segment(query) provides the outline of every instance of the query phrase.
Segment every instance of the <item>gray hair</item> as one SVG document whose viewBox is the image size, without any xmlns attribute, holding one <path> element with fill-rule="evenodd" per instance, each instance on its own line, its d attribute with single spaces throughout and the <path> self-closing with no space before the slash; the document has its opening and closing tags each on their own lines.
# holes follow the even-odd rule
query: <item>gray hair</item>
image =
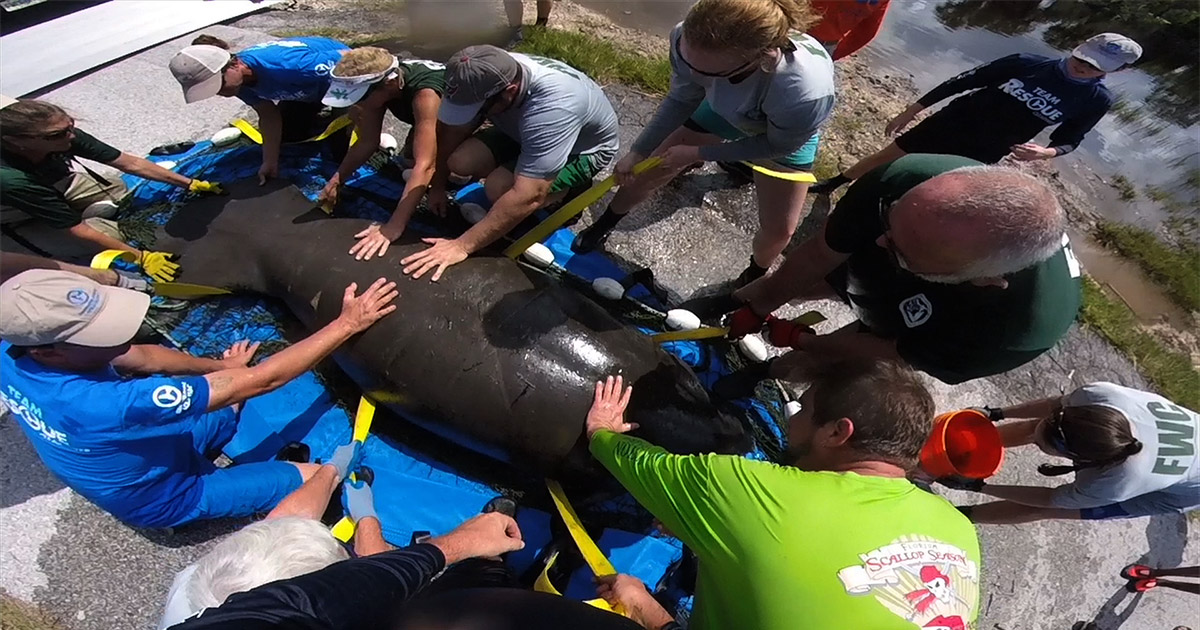
<svg viewBox="0 0 1200 630">
<path fill-rule="evenodd" d="M 165 613 L 159 627 L 169 627 L 205 609 L 221 605 L 230 595 L 250 590 L 264 584 L 313 572 L 348 558 L 348 553 L 321 522 L 310 518 L 284 517 L 254 523 L 227 537 L 194 564 L 181 571 L 171 588 Z"/>
<path fill-rule="evenodd" d="M 1066 215 L 1054 194 L 1044 183 L 1031 175 L 1016 169 L 992 165 L 959 167 L 943 174 L 961 177 L 970 193 L 947 200 L 938 207 L 939 212 L 949 217 L 959 216 L 970 219 L 984 230 L 989 247 L 985 255 L 977 259 L 956 274 L 927 278 L 934 281 L 953 283 L 991 277 L 999 277 L 1020 271 L 1046 260 L 1062 249 L 1066 225 Z"/>
</svg>

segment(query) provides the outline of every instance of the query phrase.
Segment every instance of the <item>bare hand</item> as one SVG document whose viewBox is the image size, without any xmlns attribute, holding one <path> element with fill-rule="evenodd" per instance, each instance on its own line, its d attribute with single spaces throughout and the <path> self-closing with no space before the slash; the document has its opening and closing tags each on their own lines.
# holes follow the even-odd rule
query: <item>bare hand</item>
<svg viewBox="0 0 1200 630">
<path fill-rule="evenodd" d="M 271 163 L 263 162 L 258 172 L 259 185 L 261 186 L 265 184 L 268 179 L 278 178 L 278 174 L 279 166 L 277 162 Z"/>
<path fill-rule="evenodd" d="M 435 182 L 430 184 L 426 194 L 427 208 L 436 215 L 445 218 L 448 204 L 448 195 L 444 183 L 440 185 Z"/>
<path fill-rule="evenodd" d="M 395 304 L 390 304 L 398 295 L 395 282 L 389 281 L 385 278 L 379 278 L 360 296 L 356 295 L 357 283 L 352 283 L 345 289 L 341 314 L 337 318 L 350 327 L 356 333 L 368 329 L 372 324 L 396 309 Z"/>
<path fill-rule="evenodd" d="M 1034 143 L 1024 143 L 1011 147 L 1011 152 L 1014 158 L 1021 161 L 1032 161 L 1052 158 L 1057 156 L 1057 151 Z"/>
<path fill-rule="evenodd" d="M 435 283 L 439 280 L 446 268 L 465 260 L 469 254 L 457 240 L 438 238 L 425 238 L 421 240 L 431 246 L 427 249 L 409 256 L 401 260 L 404 275 L 412 275 L 413 279 L 418 279 L 428 271 L 436 269 L 430 279 Z"/>
<path fill-rule="evenodd" d="M 902 112 L 886 124 L 884 129 L 885 135 L 896 135 L 912 122 L 916 116 L 922 109 L 919 105 L 913 105 Z"/>
<path fill-rule="evenodd" d="M 622 375 L 608 376 L 605 381 L 596 382 L 594 400 L 586 420 L 586 430 L 589 440 L 598 430 L 608 430 L 618 433 L 624 433 L 638 428 L 638 424 L 625 422 L 624 413 L 628 405 L 632 392 L 632 387 L 627 387 L 622 390 L 623 384 Z"/>
<path fill-rule="evenodd" d="M 613 170 L 614 179 L 618 185 L 625 185 L 630 183 L 634 180 L 633 168 L 639 163 L 645 159 L 642 155 L 633 152 L 629 152 L 616 163 Z"/>
<path fill-rule="evenodd" d="M 517 522 L 510 517 L 498 512 L 475 515 L 446 535 L 431 539 L 429 542 L 441 549 L 446 559 L 447 565 L 470 558 L 481 557 L 487 558 L 522 549 L 524 544 Z"/>
<path fill-rule="evenodd" d="M 235 368 L 247 366 L 260 346 L 259 342 L 252 343 L 247 340 L 242 340 L 235 343 L 229 348 L 224 351 L 222 361 L 226 366 L 226 368 Z"/>
<path fill-rule="evenodd" d="M 369 260 L 376 255 L 380 257 L 385 255 L 391 243 L 402 234 L 402 229 L 393 235 L 388 228 L 377 223 L 373 223 L 365 229 L 356 234 L 355 238 L 361 239 L 348 251 L 357 260 Z"/>
<path fill-rule="evenodd" d="M 676 171 L 681 171 L 694 163 L 703 161 L 700 155 L 700 147 L 695 145 L 675 145 L 666 150 L 660 157 L 662 161 L 658 168 Z"/>
<path fill-rule="evenodd" d="M 339 175 L 335 173 L 323 188 L 317 199 L 317 205 L 320 206 L 332 208 L 337 205 L 341 183 Z"/>
<path fill-rule="evenodd" d="M 674 620 L 671 616 L 652 596 L 641 581 L 631 575 L 619 574 L 596 578 L 597 594 L 614 608 L 619 609 L 632 620 L 645 628 L 660 628 Z"/>
</svg>

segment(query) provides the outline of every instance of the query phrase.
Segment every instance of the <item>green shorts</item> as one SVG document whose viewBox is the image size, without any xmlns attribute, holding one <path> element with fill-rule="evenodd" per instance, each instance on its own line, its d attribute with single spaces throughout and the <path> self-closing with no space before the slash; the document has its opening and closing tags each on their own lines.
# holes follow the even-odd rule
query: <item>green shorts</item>
<svg viewBox="0 0 1200 630">
<path fill-rule="evenodd" d="M 565 166 L 561 169 L 553 182 L 549 192 L 553 193 L 566 190 L 591 187 L 594 178 L 611 161 L 614 156 L 600 152 L 591 154 L 571 156 Z M 521 148 L 519 143 L 497 128 L 489 127 L 475 133 L 473 137 L 483 143 L 491 153 L 497 165 L 515 173 L 515 169 Z"/>
</svg>

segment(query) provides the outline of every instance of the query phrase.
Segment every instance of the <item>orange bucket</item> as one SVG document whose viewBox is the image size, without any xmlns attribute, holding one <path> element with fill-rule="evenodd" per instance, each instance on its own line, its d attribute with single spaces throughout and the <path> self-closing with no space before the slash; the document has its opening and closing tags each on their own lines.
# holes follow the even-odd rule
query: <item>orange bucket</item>
<svg viewBox="0 0 1200 630">
<path fill-rule="evenodd" d="M 933 431 L 920 456 L 920 467 L 934 477 L 938 478 L 956 475 L 974 479 L 985 479 L 997 473 L 1001 467 L 1004 457 L 1003 443 L 997 428 L 984 414 L 974 410 L 967 409 L 943 413 L 935 418 Z"/>
</svg>

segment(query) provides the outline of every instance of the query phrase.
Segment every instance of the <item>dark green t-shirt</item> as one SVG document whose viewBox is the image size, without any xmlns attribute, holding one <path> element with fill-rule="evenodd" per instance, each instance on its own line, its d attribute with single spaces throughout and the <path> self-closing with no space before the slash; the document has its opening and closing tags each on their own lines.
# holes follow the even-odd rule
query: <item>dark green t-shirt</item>
<svg viewBox="0 0 1200 630">
<path fill-rule="evenodd" d="M 941 380 L 953 384 L 1014 369 L 1047 351 L 1065 334 L 1076 317 L 1081 298 L 1081 271 L 1064 234 L 1062 250 L 1044 262 L 1006 276 L 1007 288 L 929 282 L 895 266 L 887 251 L 875 243 L 884 230 L 880 216 L 881 207 L 892 204 L 914 186 L 952 169 L 980 163 L 959 156 L 913 154 L 872 171 L 852 185 L 830 215 L 825 242 L 836 251 L 851 255 L 847 263 L 828 277 L 831 284 L 855 310 L 863 324 L 874 334 L 897 341 L 898 352 L 907 362 Z"/>
<path fill-rule="evenodd" d="M 400 63 L 404 73 L 404 86 L 399 97 L 388 102 L 387 107 L 397 119 L 411 125 L 415 123 L 413 108 L 413 102 L 418 92 L 424 89 L 431 89 L 440 96 L 444 93 L 445 86 L 444 75 L 444 65 L 437 62 L 422 60 L 407 60 Z"/>
<path fill-rule="evenodd" d="M 63 181 L 72 175 L 71 162 L 75 156 L 107 164 L 120 157 L 121 151 L 97 139 L 77 128 L 69 151 L 52 154 L 36 165 L 16 155 L 0 152 L 0 203 L 3 207 L 2 223 L 6 224 L 22 222 L 31 218 L 43 221 L 51 227 L 63 229 L 77 225 L 82 221 L 81 212 L 71 208 L 59 188 L 64 186 Z"/>
</svg>

